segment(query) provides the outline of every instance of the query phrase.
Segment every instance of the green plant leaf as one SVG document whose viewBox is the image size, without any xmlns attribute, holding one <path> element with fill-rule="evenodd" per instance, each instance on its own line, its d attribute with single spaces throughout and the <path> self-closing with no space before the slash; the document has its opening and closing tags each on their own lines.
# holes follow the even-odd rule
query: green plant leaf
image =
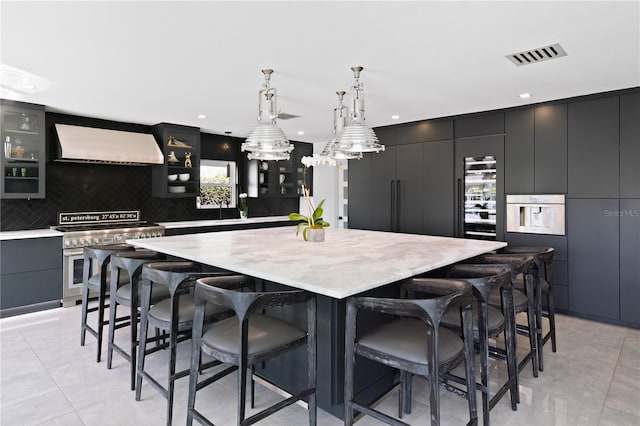
<svg viewBox="0 0 640 426">
<path fill-rule="evenodd" d="M 321 220 L 323 213 L 323 209 L 318 207 L 319 208 L 316 208 L 313 214 L 313 219 L 314 221 Z"/>
<path fill-rule="evenodd" d="M 306 222 L 302 222 L 297 225 L 296 234 L 297 237 L 299 233 L 301 227 L 307 226 L 307 223 Z"/>
<path fill-rule="evenodd" d="M 308 217 L 303 215 L 299 213 L 290 213 L 288 216 L 290 221 L 304 221 L 308 222 L 309 221 Z"/>
<path fill-rule="evenodd" d="M 305 227 L 303 231 L 303 237 L 304 241 L 308 241 L 307 238 L 307 233 L 310 228 L 309 227 Z"/>
</svg>

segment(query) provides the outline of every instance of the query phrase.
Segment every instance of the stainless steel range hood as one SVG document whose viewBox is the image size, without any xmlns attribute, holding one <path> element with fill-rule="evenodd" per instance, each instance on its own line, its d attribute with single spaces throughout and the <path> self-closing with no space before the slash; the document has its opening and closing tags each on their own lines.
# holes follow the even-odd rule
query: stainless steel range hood
<svg viewBox="0 0 640 426">
<path fill-rule="evenodd" d="M 58 140 L 56 161 L 60 161 L 105 164 L 137 165 L 164 164 L 164 158 L 152 134 L 147 134 L 95 128 L 60 124 L 55 124 Z"/>
</svg>

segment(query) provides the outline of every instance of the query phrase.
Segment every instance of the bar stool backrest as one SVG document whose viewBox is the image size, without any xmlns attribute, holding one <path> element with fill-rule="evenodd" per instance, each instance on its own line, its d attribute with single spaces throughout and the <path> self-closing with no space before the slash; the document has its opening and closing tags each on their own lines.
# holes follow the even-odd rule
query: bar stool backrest
<svg viewBox="0 0 640 426">
<path fill-rule="evenodd" d="M 492 264 L 458 264 L 452 266 L 446 270 L 446 276 L 450 278 L 464 279 L 467 282 L 472 285 L 474 296 L 483 302 L 487 302 L 492 291 L 497 288 L 509 287 L 512 283 L 512 277 L 514 269 L 512 265 Z"/>
<path fill-rule="evenodd" d="M 233 310 L 241 322 L 252 314 L 269 308 L 307 302 L 313 298 L 314 294 L 301 290 L 279 291 L 271 292 L 237 291 L 246 288 L 254 289 L 254 279 L 241 275 L 221 277 L 208 277 L 199 279 L 196 284 L 195 295 L 197 302 L 202 299 Z"/>
<path fill-rule="evenodd" d="M 84 265 L 83 276 L 85 279 L 89 279 L 92 269 L 90 267 L 91 263 L 95 260 L 101 268 L 100 270 L 101 276 L 106 277 L 107 270 L 107 266 L 110 260 L 110 256 L 114 253 L 128 251 L 133 251 L 136 249 L 132 246 L 127 244 L 115 244 L 111 245 L 105 245 L 84 247 L 83 251 Z"/>
<path fill-rule="evenodd" d="M 138 250 L 134 251 L 127 251 L 119 252 L 111 257 L 112 273 L 114 268 L 125 269 L 129 274 L 130 279 L 133 283 L 134 279 L 138 279 L 142 271 L 142 264 L 154 261 L 158 261 L 166 259 L 166 255 L 161 253 L 143 250 Z"/>
<path fill-rule="evenodd" d="M 184 261 L 168 261 L 166 262 L 155 262 L 143 264 L 141 279 L 150 281 L 165 286 L 169 289 L 171 296 L 175 295 L 179 291 L 186 291 L 195 284 L 195 280 L 201 276 L 197 273 L 201 273 L 202 269 L 200 264 L 194 262 Z"/>
</svg>

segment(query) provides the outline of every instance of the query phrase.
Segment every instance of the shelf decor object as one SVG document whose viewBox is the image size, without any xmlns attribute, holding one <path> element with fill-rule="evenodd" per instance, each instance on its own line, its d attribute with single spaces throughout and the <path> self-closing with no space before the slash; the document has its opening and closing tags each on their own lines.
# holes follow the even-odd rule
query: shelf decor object
<svg viewBox="0 0 640 426">
<path fill-rule="evenodd" d="M 362 152 L 352 152 L 340 150 L 337 146 L 338 142 L 338 137 L 347 123 L 348 117 L 348 110 L 343 104 L 343 99 L 346 92 L 342 91 L 337 91 L 339 102 L 338 107 L 333 110 L 334 119 L 333 123 L 333 135 L 330 141 L 325 146 L 321 155 L 329 157 L 338 160 L 361 159 L 363 155 Z"/>
<path fill-rule="evenodd" d="M 241 152 L 248 151 L 247 157 L 250 161 L 254 159 L 261 160 L 289 160 L 291 151 L 293 150 L 294 146 L 290 144 L 283 131 L 277 126 L 276 121 L 278 115 L 276 89 L 270 86 L 270 79 L 273 69 L 265 69 L 261 71 L 265 77 L 265 83 L 263 88 L 259 92 L 259 106 L 258 125 L 254 128 L 245 141 L 241 146 Z"/>
<path fill-rule="evenodd" d="M 355 83 L 352 87 L 352 99 L 350 119 L 348 125 L 343 128 L 337 138 L 339 142 L 335 145 L 337 150 L 348 152 L 376 152 L 384 151 L 385 146 L 378 143 L 378 138 L 370 127 L 365 123 L 364 110 L 364 95 L 363 84 L 359 81 L 360 73 L 364 68 L 360 66 L 350 67 L 354 74 Z"/>
</svg>

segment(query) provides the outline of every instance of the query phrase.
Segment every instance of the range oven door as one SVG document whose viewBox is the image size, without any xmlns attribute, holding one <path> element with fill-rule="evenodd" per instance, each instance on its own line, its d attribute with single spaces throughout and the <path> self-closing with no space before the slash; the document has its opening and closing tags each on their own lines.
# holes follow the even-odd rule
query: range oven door
<svg viewBox="0 0 640 426">
<path fill-rule="evenodd" d="M 82 277 L 84 262 L 82 247 L 77 249 L 71 249 L 63 250 L 63 307 L 75 306 L 81 300 L 82 292 Z M 97 268 L 94 264 L 94 269 L 93 274 L 98 273 Z"/>
</svg>

